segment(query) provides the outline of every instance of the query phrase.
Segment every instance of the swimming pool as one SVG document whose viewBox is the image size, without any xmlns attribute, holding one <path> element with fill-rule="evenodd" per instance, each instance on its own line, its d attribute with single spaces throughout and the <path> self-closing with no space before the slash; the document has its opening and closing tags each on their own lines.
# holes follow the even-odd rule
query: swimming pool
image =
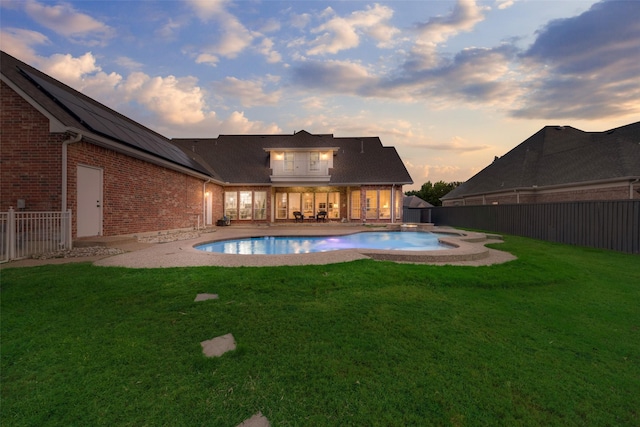
<svg viewBox="0 0 640 427">
<path fill-rule="evenodd" d="M 405 232 L 384 231 L 380 232 L 364 232 L 341 236 L 291 237 L 275 237 L 271 236 L 247 238 L 213 242 L 195 246 L 196 249 L 208 252 L 244 255 L 278 255 L 323 252 L 347 249 L 364 249 L 387 250 L 416 251 L 434 251 L 452 248 L 439 242 L 437 234 L 426 232 Z"/>
</svg>

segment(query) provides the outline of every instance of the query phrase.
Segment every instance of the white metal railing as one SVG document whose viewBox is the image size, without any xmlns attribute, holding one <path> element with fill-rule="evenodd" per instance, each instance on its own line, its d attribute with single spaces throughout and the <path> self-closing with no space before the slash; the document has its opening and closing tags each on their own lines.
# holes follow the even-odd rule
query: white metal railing
<svg viewBox="0 0 640 427">
<path fill-rule="evenodd" d="M 0 262 L 25 258 L 36 254 L 71 249 L 72 245 L 71 222 L 72 216 L 70 210 L 66 212 L 16 212 L 12 207 L 6 212 L 0 212 Z"/>
</svg>

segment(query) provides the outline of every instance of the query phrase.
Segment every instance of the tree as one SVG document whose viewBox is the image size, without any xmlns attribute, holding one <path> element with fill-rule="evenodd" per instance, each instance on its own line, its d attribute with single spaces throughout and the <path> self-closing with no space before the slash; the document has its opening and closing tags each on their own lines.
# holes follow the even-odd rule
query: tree
<svg viewBox="0 0 640 427">
<path fill-rule="evenodd" d="M 423 184 L 420 190 L 412 190 L 404 193 L 405 195 L 410 196 L 414 195 L 422 199 L 435 206 L 440 206 L 443 204 L 439 199 L 463 183 L 456 181 L 448 183 L 443 181 L 439 181 L 434 184 L 428 181 Z"/>
</svg>

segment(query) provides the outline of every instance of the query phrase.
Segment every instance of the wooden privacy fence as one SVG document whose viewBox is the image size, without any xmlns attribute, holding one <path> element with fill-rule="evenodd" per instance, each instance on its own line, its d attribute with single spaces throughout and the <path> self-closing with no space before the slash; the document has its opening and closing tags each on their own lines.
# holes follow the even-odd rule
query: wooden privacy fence
<svg viewBox="0 0 640 427">
<path fill-rule="evenodd" d="M 477 229 L 494 232 L 510 234 L 561 243 L 606 249 L 635 254 L 640 253 L 640 200 L 624 200 L 618 201 L 567 202 L 561 203 L 535 204 L 462 206 L 450 207 L 432 207 L 432 221 L 437 225 L 444 225 Z"/>
<path fill-rule="evenodd" d="M 36 254 L 68 249 L 72 249 L 71 220 L 71 211 L 63 212 L 17 212 L 11 207 L 8 212 L 0 212 L 0 262 L 6 262 L 10 260 L 26 258 Z"/>
</svg>

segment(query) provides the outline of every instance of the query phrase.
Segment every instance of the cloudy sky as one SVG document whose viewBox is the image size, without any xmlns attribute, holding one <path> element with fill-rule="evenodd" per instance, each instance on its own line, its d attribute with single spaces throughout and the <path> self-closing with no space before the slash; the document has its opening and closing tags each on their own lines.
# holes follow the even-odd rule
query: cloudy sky
<svg viewBox="0 0 640 427">
<path fill-rule="evenodd" d="M 545 0 L 341 1 L 202 0 L 92 1 L 0 0 L 0 43 L 1 49 L 168 137 L 215 137 L 221 134 L 292 133 L 299 130 L 343 136 L 379 136 L 384 145 L 396 147 L 416 184 L 406 189 L 418 189 L 425 181 L 464 181 L 546 125 L 569 125 L 588 131 L 601 131 L 640 120 L 640 1 Z"/>
</svg>

